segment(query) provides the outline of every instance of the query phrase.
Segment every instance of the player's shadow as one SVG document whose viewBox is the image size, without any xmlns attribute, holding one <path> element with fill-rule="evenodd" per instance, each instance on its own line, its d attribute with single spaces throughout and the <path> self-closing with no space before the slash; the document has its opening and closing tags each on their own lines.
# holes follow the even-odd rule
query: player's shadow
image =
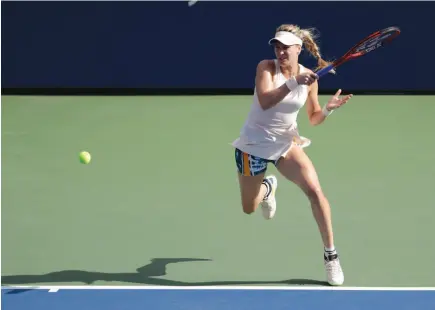
<svg viewBox="0 0 435 310">
<path fill-rule="evenodd" d="M 187 282 L 158 278 L 159 277 L 167 275 L 166 270 L 168 264 L 174 263 L 206 261 L 211 261 L 210 259 L 192 258 L 153 258 L 151 263 L 137 269 L 136 272 L 124 273 L 112 273 L 96 272 L 76 270 L 68 270 L 53 272 L 41 275 L 16 275 L 2 276 L 2 285 L 18 285 L 40 283 L 64 283 L 79 282 L 87 284 L 91 284 L 97 281 L 118 282 L 122 282 L 161 286 L 213 286 L 236 285 L 258 285 L 277 284 L 300 285 L 327 285 L 327 282 L 307 279 L 293 279 L 277 281 L 219 281 L 197 282 Z"/>
</svg>

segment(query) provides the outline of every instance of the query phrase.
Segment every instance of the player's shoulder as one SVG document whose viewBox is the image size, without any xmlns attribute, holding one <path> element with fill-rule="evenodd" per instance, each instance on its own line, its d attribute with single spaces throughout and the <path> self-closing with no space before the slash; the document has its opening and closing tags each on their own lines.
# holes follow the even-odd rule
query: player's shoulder
<svg viewBox="0 0 435 310">
<path fill-rule="evenodd" d="M 301 69 L 301 73 L 304 72 L 312 72 L 312 70 L 299 63 L 299 65 Z"/>
<path fill-rule="evenodd" d="M 262 72 L 262 71 L 266 71 L 273 72 L 275 69 L 275 61 L 272 59 L 264 59 L 260 61 L 259 61 L 257 65 L 257 71 Z"/>
</svg>

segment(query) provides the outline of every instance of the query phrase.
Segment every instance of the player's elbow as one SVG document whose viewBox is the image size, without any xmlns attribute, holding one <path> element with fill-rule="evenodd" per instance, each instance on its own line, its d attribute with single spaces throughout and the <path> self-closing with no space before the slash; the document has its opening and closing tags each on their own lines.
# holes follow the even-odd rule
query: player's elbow
<svg viewBox="0 0 435 310">
<path fill-rule="evenodd" d="M 315 114 L 311 115 L 309 118 L 309 122 L 311 126 L 316 126 L 321 124 L 321 121 L 317 118 Z"/>
<path fill-rule="evenodd" d="M 262 110 L 265 111 L 269 109 L 270 108 L 267 104 L 263 102 L 264 103 L 260 102 L 259 104 Z"/>
<path fill-rule="evenodd" d="M 267 110 L 272 107 L 271 101 L 266 98 L 262 97 L 264 98 L 259 97 L 258 100 L 259 104 L 263 111 Z"/>
</svg>

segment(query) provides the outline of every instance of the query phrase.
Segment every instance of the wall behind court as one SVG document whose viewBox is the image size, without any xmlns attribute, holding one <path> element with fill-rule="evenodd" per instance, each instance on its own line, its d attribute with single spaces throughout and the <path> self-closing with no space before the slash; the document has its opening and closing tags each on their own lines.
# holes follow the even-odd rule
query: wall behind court
<svg viewBox="0 0 435 310">
<path fill-rule="evenodd" d="M 119 2 L 8 2 L 2 2 L 2 87 L 73 87 L 158 88 L 253 88 L 255 69 L 259 60 L 273 57 L 273 50 L 266 43 L 280 23 L 295 23 L 305 26 L 314 26 L 321 31 L 320 47 L 324 56 L 331 58 L 339 56 L 360 39 L 377 29 L 394 25 L 401 27 L 402 35 L 390 46 L 343 66 L 336 77 L 328 76 L 321 81 L 321 89 L 384 90 L 405 90 L 426 91 L 435 89 L 433 52 L 435 44 L 431 34 L 435 28 L 434 2 L 289 2 L 285 1 L 263 2 L 200 2 L 189 8 L 186 2 L 151 2 L 147 1 Z M 311 67 L 314 63 L 310 56 L 304 55 L 301 61 Z"/>
</svg>

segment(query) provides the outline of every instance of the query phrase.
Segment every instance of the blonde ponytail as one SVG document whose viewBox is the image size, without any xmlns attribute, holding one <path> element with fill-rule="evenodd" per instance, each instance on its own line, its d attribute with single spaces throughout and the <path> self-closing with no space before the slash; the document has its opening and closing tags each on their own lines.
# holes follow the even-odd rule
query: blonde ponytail
<svg viewBox="0 0 435 310">
<path fill-rule="evenodd" d="M 315 34 L 316 29 L 314 28 L 301 29 L 299 26 L 290 24 L 284 24 L 279 26 L 276 31 L 287 31 L 291 32 L 297 36 L 303 41 L 304 45 L 309 52 L 316 58 L 318 63 L 315 71 L 326 67 L 332 63 L 323 59 L 321 55 L 320 50 L 315 40 L 319 36 Z M 335 70 L 329 72 L 335 74 Z"/>
</svg>

